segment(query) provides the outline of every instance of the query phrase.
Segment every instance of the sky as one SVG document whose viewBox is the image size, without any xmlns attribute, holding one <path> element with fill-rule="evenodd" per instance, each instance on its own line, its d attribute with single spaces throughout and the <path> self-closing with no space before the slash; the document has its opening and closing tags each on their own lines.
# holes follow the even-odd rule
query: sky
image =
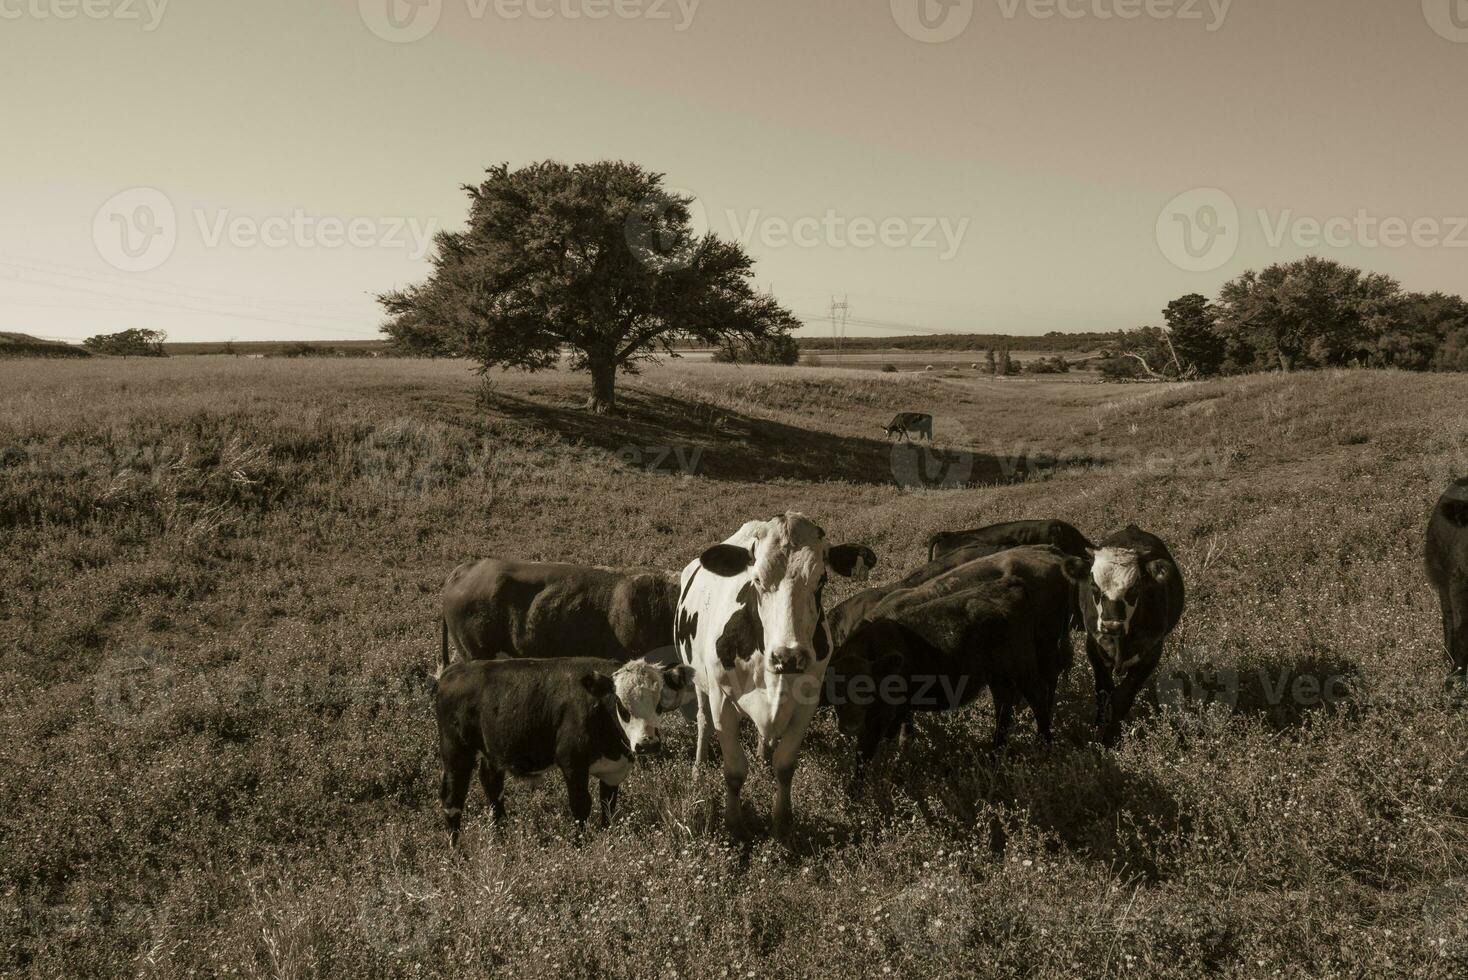
<svg viewBox="0 0 1468 980">
<path fill-rule="evenodd" d="M 849 302 L 848 333 L 1115 331 L 1155 322 L 1171 298 L 1217 288 L 1245 270 L 1316 253 L 1394 276 L 1410 289 L 1468 293 L 1468 141 L 1461 104 L 1468 87 L 1468 0 L 309 0 L 0 0 L 0 329 L 70 340 L 132 327 L 163 329 L 172 340 L 374 339 L 383 317 L 374 295 L 425 278 L 433 230 L 462 227 L 468 184 L 497 162 L 636 160 L 694 198 L 700 226 L 747 246 L 759 280 L 816 333 L 829 335 L 832 298 Z"/>
</svg>

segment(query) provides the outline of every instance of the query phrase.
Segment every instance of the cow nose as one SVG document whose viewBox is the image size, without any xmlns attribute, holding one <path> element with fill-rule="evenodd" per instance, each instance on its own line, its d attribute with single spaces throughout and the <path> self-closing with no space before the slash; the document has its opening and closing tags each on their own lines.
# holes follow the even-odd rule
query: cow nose
<svg viewBox="0 0 1468 980">
<path fill-rule="evenodd" d="M 635 748 L 635 753 L 639 756 L 644 756 L 657 754 L 661 749 L 662 746 L 660 738 L 655 740 L 646 740 L 639 743 Z"/>
<path fill-rule="evenodd" d="M 1117 620 L 1102 620 L 1099 625 L 1099 630 L 1103 635 L 1114 636 L 1119 636 L 1123 634 L 1124 630 L 1124 622 Z"/>
<path fill-rule="evenodd" d="M 776 674 L 795 673 L 803 671 L 808 660 L 805 647 L 792 646 L 772 651 L 769 660 L 771 670 Z"/>
</svg>

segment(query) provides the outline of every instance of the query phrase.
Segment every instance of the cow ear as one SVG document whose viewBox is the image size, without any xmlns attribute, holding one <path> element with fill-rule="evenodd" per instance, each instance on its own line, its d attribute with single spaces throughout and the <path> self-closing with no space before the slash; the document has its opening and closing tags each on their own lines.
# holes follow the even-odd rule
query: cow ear
<svg viewBox="0 0 1468 980">
<path fill-rule="evenodd" d="M 864 580 L 868 571 L 876 565 L 878 559 L 872 549 L 861 545 L 840 545 L 829 548 L 827 558 L 827 565 L 840 576 Z"/>
<path fill-rule="evenodd" d="M 1064 559 L 1062 568 L 1066 578 L 1073 582 L 1082 582 L 1090 577 L 1094 562 L 1093 553 L 1088 553 L 1087 557 L 1083 558 L 1069 556 Z"/>
<path fill-rule="evenodd" d="M 582 677 L 582 683 L 586 690 L 595 697 L 599 698 L 613 693 L 616 688 L 611 677 L 598 671 Z"/>
<path fill-rule="evenodd" d="M 1174 573 L 1170 562 L 1161 559 L 1157 559 L 1147 563 L 1147 570 L 1153 579 L 1160 584 L 1166 584 L 1172 577 Z"/>
<path fill-rule="evenodd" d="M 701 565 L 714 574 L 725 577 L 732 577 L 744 573 L 754 562 L 754 556 L 751 550 L 736 545 L 720 544 L 709 548 L 700 557 Z"/>
<path fill-rule="evenodd" d="M 662 672 L 665 688 L 659 703 L 659 713 L 666 713 L 679 709 L 692 702 L 694 695 L 693 679 L 694 671 L 692 667 L 685 665 L 664 668 Z"/>
</svg>

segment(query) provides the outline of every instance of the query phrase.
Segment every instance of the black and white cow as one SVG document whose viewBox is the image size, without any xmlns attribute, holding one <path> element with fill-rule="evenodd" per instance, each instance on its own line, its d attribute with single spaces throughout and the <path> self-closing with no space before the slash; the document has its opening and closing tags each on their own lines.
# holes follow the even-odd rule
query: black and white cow
<svg viewBox="0 0 1468 980">
<path fill-rule="evenodd" d="M 1102 540 L 1090 559 L 1090 574 L 1077 585 L 1077 600 L 1086 623 L 1087 653 L 1094 671 L 1098 705 L 1097 724 L 1103 744 L 1114 745 L 1135 698 L 1159 663 L 1165 639 L 1181 618 L 1186 599 L 1182 574 L 1165 544 L 1155 536 L 1133 525 Z"/>
<path fill-rule="evenodd" d="M 962 531 L 939 531 L 929 538 L 929 562 L 935 561 L 962 549 L 987 548 L 989 553 L 1011 547 L 1027 545 L 1052 545 L 1069 555 L 1084 557 L 1094 546 L 1083 533 L 1067 522 L 1058 520 L 1024 520 L 997 524 L 982 528 Z M 981 556 L 980 551 L 975 551 L 973 557 Z"/>
<path fill-rule="evenodd" d="M 506 774 L 531 779 L 557 767 L 565 777 L 572 816 L 583 829 L 591 809 L 589 777 L 599 779 L 602 823 L 610 821 L 621 784 L 632 767 L 633 757 L 660 749 L 659 717 L 691 702 L 694 693 L 693 672 L 688 666 L 658 667 L 639 659 L 623 664 L 606 659 L 581 658 L 459 661 L 442 671 L 437 681 L 436 708 L 443 773 L 440 797 L 452 845 L 458 845 L 462 812 L 475 766 L 497 823 L 504 819 L 503 793 Z"/>
<path fill-rule="evenodd" d="M 459 565 L 448 576 L 443 593 L 440 668 L 453 659 L 450 641 L 464 659 L 492 659 L 497 656 L 528 657 L 593 656 L 625 661 L 668 648 L 671 642 L 678 587 L 675 575 L 655 569 L 610 569 L 569 564 L 486 559 Z"/>
<path fill-rule="evenodd" d="M 1426 540 L 1426 565 L 1429 578 L 1440 600 L 1445 645 L 1447 653 L 1453 664 L 1453 672 L 1449 679 L 1449 684 L 1468 682 L 1468 477 L 1455 482 L 1440 498 L 1431 517 Z"/>
<path fill-rule="evenodd" d="M 804 515 L 789 513 L 770 520 L 749 522 L 723 543 L 710 548 L 684 569 L 674 638 L 681 659 L 695 669 L 700 703 L 695 773 L 706 755 L 710 723 L 720 742 L 726 788 L 725 821 L 731 835 L 744 836 L 739 796 L 747 774 L 747 759 L 738 734 L 741 716 L 754 722 L 764 756 L 771 762 L 778 785 L 772 824 L 777 837 L 787 836 L 791 820 L 791 786 L 801 743 L 817 705 L 832 646 L 822 606 L 828 571 L 861 580 L 877 558 L 865 546 L 828 544 L 823 530 Z"/>
<path fill-rule="evenodd" d="M 904 412 L 897 414 L 889 425 L 882 427 L 888 437 L 897 436 L 899 440 L 910 439 L 914 436 L 921 438 L 925 437 L 931 443 L 933 436 L 933 418 L 930 414 L 920 413 Z"/>
</svg>

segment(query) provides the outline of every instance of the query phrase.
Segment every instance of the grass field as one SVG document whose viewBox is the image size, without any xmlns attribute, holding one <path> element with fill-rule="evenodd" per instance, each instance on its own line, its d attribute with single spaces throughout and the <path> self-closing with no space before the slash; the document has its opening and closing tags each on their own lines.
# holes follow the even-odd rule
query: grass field
<svg viewBox="0 0 1468 980">
<path fill-rule="evenodd" d="M 5 737 L 0 742 L 0 975 L 43 976 L 725 977 L 884 976 L 1449 977 L 1468 969 L 1468 770 L 1465 709 L 1440 690 L 1448 666 L 1420 555 L 1427 513 L 1450 474 L 1468 472 L 1468 378 L 1372 372 L 1250 377 L 1190 386 L 1103 386 L 1076 377 L 1001 381 L 911 374 L 679 364 L 650 370 L 620 387 L 621 418 L 583 416 L 585 379 L 565 374 L 475 376 L 462 362 L 162 360 L 0 363 L 0 681 Z M 1114 752 L 1090 742 L 1091 680 L 1083 655 L 1062 686 L 1054 745 L 1039 745 L 1025 717 L 1005 755 L 992 754 L 989 704 L 926 722 L 856 801 L 842 792 L 854 753 L 827 718 L 812 731 L 795 784 L 796 832 L 791 852 L 763 840 L 742 853 L 723 837 L 717 769 L 691 781 L 692 726 L 671 726 L 671 752 L 629 777 L 615 825 L 576 845 L 559 778 L 508 789 L 509 830 L 492 841 L 478 788 L 470 794 L 463 859 L 447 854 L 436 797 L 439 776 L 427 693 L 441 579 L 458 560 L 483 555 L 676 568 L 748 519 L 790 508 L 811 514 L 835 540 L 870 544 L 883 582 L 920 565 L 929 531 L 1025 517 L 1065 517 L 1096 538 L 1133 520 L 1169 541 L 1187 579 L 1190 605 L 1129 734 Z M 877 431 L 896 409 L 933 412 L 944 465 L 936 478 Z M 757 825 L 767 821 L 774 780 L 756 764 L 745 792 Z"/>
</svg>

